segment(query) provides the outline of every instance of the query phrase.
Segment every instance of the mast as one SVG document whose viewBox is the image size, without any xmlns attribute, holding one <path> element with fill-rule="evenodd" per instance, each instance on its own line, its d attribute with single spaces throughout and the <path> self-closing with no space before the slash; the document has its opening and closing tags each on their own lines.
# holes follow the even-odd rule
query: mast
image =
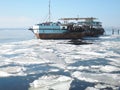
<svg viewBox="0 0 120 90">
<path fill-rule="evenodd" d="M 51 0 L 49 0 L 49 23 L 51 20 Z"/>
</svg>

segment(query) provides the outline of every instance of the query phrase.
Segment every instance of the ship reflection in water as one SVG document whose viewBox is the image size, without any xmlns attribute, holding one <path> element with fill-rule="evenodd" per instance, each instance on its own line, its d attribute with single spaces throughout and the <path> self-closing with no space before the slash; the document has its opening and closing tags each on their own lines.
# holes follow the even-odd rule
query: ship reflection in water
<svg viewBox="0 0 120 90">
<path fill-rule="evenodd" d="M 79 45 L 81 45 L 92 44 L 92 43 L 78 39 L 73 39 L 69 41 L 68 40 L 68 44 Z"/>
</svg>

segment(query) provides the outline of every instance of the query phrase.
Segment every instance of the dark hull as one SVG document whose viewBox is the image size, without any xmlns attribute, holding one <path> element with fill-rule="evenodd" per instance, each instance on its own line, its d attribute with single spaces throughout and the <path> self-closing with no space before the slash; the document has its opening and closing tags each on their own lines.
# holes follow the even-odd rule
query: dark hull
<svg viewBox="0 0 120 90">
<path fill-rule="evenodd" d="M 103 30 L 105 29 L 91 29 L 93 30 L 89 30 L 89 32 L 86 32 L 86 36 L 98 36 L 103 35 L 105 31 Z"/>
<path fill-rule="evenodd" d="M 92 37 L 102 35 L 104 34 L 104 29 L 100 29 L 98 30 L 90 30 L 82 32 L 71 32 L 58 34 L 57 32 L 57 34 L 53 34 L 49 33 L 48 34 L 42 33 L 43 34 L 39 33 L 35 33 L 35 36 L 39 39 L 80 39 L 87 36 L 91 36 Z"/>
<path fill-rule="evenodd" d="M 91 31 L 90 32 L 88 35 L 89 36 L 98 36 L 103 35 L 105 31 L 103 30 L 105 29 L 97 29 L 99 30 L 95 29 Z"/>
<path fill-rule="evenodd" d="M 85 32 L 71 32 L 73 33 L 69 33 L 55 34 L 36 34 L 38 33 L 35 34 L 38 39 L 80 39 L 85 36 Z"/>
</svg>

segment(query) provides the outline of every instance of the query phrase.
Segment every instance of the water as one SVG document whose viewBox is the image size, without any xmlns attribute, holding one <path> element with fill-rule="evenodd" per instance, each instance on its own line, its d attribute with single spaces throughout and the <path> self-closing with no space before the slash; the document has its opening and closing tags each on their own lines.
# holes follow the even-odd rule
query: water
<svg viewBox="0 0 120 90">
<path fill-rule="evenodd" d="M 84 40 L 85 42 L 94 43 L 92 44 L 80 45 L 68 44 L 69 40 L 39 40 L 34 37 L 33 33 L 25 29 L 17 30 L 9 30 L 5 29 L 7 30 L 0 30 L 0 90 L 120 90 L 120 35 L 111 35 L 109 31 L 106 31 L 106 35 L 100 37 L 86 38 Z"/>
<path fill-rule="evenodd" d="M 34 37 L 32 32 L 29 31 L 25 29 L 0 29 L 0 43 L 4 43 L 15 42 L 28 40 L 32 39 Z"/>
</svg>

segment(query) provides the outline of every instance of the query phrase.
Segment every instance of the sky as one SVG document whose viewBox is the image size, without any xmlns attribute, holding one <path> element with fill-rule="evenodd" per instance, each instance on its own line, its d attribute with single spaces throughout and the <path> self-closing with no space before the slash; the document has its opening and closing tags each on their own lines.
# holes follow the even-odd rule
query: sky
<svg viewBox="0 0 120 90">
<path fill-rule="evenodd" d="M 104 28 L 105 27 L 120 27 L 120 0 L 51 0 L 51 17 L 52 21 L 56 21 L 61 18 L 66 17 L 94 17 L 98 18 L 98 20 L 102 22 Z M 46 20 L 46 18 L 48 15 L 48 5 L 49 0 L 0 0 L 0 28 L 27 28 L 35 24 L 40 23 Z"/>
</svg>

